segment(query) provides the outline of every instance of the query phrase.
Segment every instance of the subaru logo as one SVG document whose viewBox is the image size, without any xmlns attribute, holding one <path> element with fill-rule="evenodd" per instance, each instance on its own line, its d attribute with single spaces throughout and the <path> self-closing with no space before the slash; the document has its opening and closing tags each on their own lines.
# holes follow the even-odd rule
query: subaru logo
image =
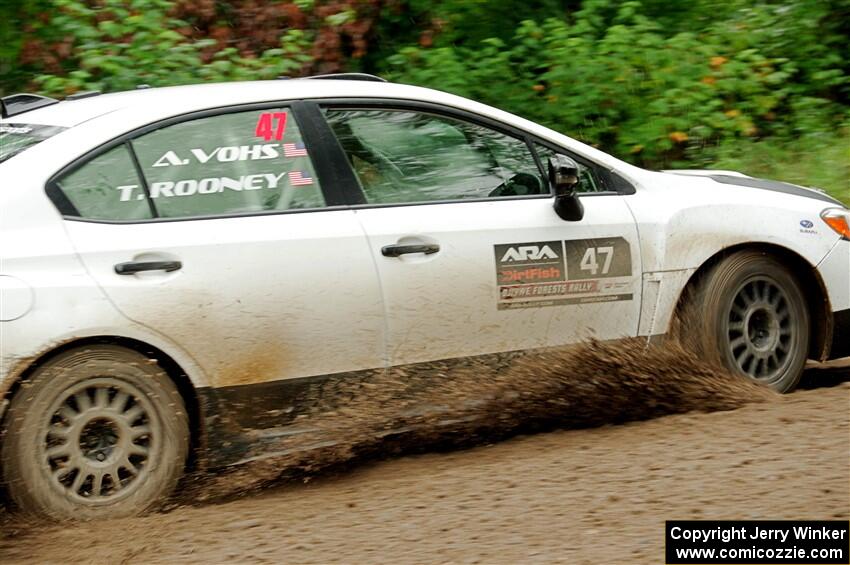
<svg viewBox="0 0 850 565">
<path fill-rule="evenodd" d="M 800 220 L 800 225 L 804 228 L 808 229 L 813 227 L 813 222 L 809 220 Z"/>
</svg>

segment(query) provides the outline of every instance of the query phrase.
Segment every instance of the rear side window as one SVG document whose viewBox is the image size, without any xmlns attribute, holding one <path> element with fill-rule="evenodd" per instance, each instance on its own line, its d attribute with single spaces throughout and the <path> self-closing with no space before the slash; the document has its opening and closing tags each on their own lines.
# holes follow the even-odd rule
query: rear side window
<svg viewBox="0 0 850 565">
<path fill-rule="evenodd" d="M 160 217 L 196 216 L 323 207 L 324 203 L 308 152 L 294 118 L 285 110 L 265 110 L 228 114 L 195 120 L 164 128 L 141 137 L 133 142 L 145 178 Z"/>
<path fill-rule="evenodd" d="M 285 108 L 231 113 L 182 122 L 147 133 L 93 159 L 58 181 L 59 186 L 83 218 L 129 221 L 140 219 L 202 217 L 319 208 L 325 205 L 309 154 L 294 118 Z"/>
<path fill-rule="evenodd" d="M 90 161 L 85 165 L 62 178 L 58 184 L 67 198 L 84 218 L 103 220 L 132 220 L 149 219 L 153 217 L 150 204 L 145 195 L 140 178 L 132 161 L 127 145 L 120 145 Z"/>
<path fill-rule="evenodd" d="M 0 163 L 9 159 L 25 150 L 58 133 L 66 129 L 62 127 L 38 125 L 5 123 L 0 125 Z"/>
</svg>

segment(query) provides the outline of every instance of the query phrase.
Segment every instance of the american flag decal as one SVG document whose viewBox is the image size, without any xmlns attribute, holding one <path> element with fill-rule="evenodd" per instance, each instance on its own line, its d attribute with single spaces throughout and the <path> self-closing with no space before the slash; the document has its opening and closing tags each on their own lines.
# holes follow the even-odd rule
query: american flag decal
<svg viewBox="0 0 850 565">
<path fill-rule="evenodd" d="M 290 182 L 292 186 L 300 186 L 311 185 L 313 181 L 312 177 L 305 171 L 294 171 L 289 173 Z"/>
<path fill-rule="evenodd" d="M 298 157 L 307 156 L 307 151 L 303 143 L 284 143 L 283 148 L 285 157 Z"/>
</svg>

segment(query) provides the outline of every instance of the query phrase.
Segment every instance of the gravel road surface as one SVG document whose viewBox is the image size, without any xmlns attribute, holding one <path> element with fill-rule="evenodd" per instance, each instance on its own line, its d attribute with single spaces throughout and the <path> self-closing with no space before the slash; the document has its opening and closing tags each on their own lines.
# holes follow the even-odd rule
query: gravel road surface
<svg viewBox="0 0 850 565">
<path fill-rule="evenodd" d="M 516 437 L 507 441 L 446 453 L 434 453 L 361 463 L 343 471 L 324 472 L 308 480 L 284 481 L 242 496 L 179 506 L 163 513 L 108 522 L 54 525 L 28 524 L 8 515 L 0 539 L 0 563 L 643 563 L 663 563 L 663 536 L 665 519 L 848 519 L 850 515 L 850 372 L 809 372 L 806 390 L 726 412 L 674 414 L 645 421 Z"/>
</svg>

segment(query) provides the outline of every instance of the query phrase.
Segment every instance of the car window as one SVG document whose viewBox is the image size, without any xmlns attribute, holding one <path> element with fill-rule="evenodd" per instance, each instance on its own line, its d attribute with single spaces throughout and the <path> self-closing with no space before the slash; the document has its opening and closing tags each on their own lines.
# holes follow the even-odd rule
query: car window
<svg viewBox="0 0 850 565">
<path fill-rule="evenodd" d="M 68 128 L 54 126 L 37 125 L 29 124 L 2 123 L 0 126 L 0 163 L 7 160 L 46 139 Z"/>
<path fill-rule="evenodd" d="M 122 144 L 95 158 L 79 168 L 61 178 L 58 182 L 58 186 L 74 206 L 81 217 L 102 220 L 132 220 L 149 219 L 153 217 L 149 203 L 145 197 L 141 181 L 134 166 L 127 146 Z"/>
<path fill-rule="evenodd" d="M 402 110 L 375 110 L 327 109 L 326 116 L 351 164 L 369 203 L 403 203 L 463 199 L 478 199 L 548 194 L 549 189 L 525 141 L 476 124 L 438 115 Z"/>
<path fill-rule="evenodd" d="M 193 120 L 166 127 L 140 137 L 132 142 L 148 186 L 151 198 L 160 217 L 206 216 L 276 210 L 319 208 L 325 205 L 312 163 L 296 122 L 288 111 L 282 109 L 231 113 Z"/>
<path fill-rule="evenodd" d="M 321 208 L 325 204 L 309 153 L 295 121 L 287 110 L 281 109 L 230 113 L 178 123 L 143 135 L 94 158 L 58 180 L 57 184 L 83 218 L 126 221 L 143 219 L 215 216 L 266 211 Z"/>
<path fill-rule="evenodd" d="M 589 167 L 579 162 L 576 163 L 579 165 L 579 183 L 577 191 L 581 193 L 601 192 L 605 190 L 602 185 L 602 183 L 593 170 Z M 549 158 L 557 154 L 557 152 L 549 148 L 538 143 L 534 143 L 535 149 L 544 167 L 548 167 L 548 162 Z"/>
</svg>

